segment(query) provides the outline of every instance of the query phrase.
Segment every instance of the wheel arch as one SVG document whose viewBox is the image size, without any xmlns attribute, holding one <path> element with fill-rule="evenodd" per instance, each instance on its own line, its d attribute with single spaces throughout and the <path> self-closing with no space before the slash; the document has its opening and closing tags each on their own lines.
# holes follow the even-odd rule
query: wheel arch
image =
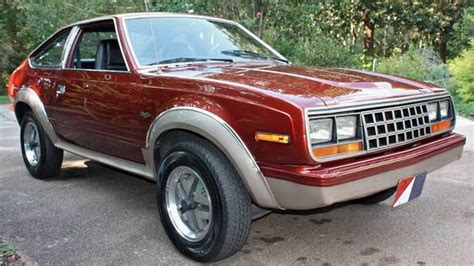
<svg viewBox="0 0 474 266">
<path fill-rule="evenodd" d="M 209 141 L 220 149 L 234 167 L 241 178 L 244 184 L 255 203 L 262 207 L 281 209 L 274 197 L 265 177 L 263 175 L 249 150 L 236 132 L 220 117 L 206 110 L 194 107 L 174 107 L 164 112 L 158 116 L 152 124 L 147 135 L 146 145 L 144 152 L 148 167 L 151 167 L 155 177 L 159 169 L 155 167 L 159 160 L 156 156 L 160 141 L 171 132 L 183 131 L 196 135 Z"/>
<path fill-rule="evenodd" d="M 55 146 L 59 143 L 59 139 L 47 117 L 47 115 L 43 104 L 40 98 L 36 92 L 32 89 L 24 86 L 19 89 L 15 97 L 14 102 L 14 107 L 15 115 L 19 124 L 21 122 L 24 116 L 27 111 L 31 111 Z"/>
</svg>

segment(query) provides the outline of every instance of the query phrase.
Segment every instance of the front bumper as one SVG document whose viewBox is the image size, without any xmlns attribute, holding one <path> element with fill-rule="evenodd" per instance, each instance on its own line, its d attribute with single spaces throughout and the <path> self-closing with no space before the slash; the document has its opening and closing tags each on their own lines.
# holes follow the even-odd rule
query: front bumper
<svg viewBox="0 0 474 266">
<path fill-rule="evenodd" d="M 278 204 L 285 209 L 314 209 L 334 204 L 371 195 L 397 185 L 399 180 L 405 177 L 413 176 L 422 172 L 431 172 L 461 158 L 466 137 L 458 134 L 452 134 L 443 138 L 406 150 L 365 160 L 350 163 L 345 165 L 333 166 L 327 169 L 320 169 L 292 172 L 293 178 L 299 175 L 298 182 L 267 176 L 267 181 Z M 273 171 L 263 171 L 282 174 L 281 168 L 278 173 L 274 168 Z"/>
</svg>

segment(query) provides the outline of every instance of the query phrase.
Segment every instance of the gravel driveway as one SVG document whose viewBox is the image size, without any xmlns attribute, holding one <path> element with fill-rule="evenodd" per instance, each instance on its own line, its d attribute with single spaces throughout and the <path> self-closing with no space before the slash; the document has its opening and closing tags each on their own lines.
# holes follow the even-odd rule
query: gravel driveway
<svg viewBox="0 0 474 266">
<path fill-rule="evenodd" d="M 160 224 L 155 201 L 154 183 L 101 165 L 70 154 L 66 155 L 61 176 L 47 181 L 35 180 L 29 176 L 22 162 L 19 143 L 19 128 L 7 106 L 3 104 L 0 108 L 0 240 L 13 241 L 26 256 L 41 264 L 189 264 L 194 263 L 175 251 Z M 474 263 L 474 122 L 459 117 L 457 130 L 468 136 L 468 143 L 462 159 L 429 175 L 423 193 L 419 199 L 395 209 L 390 208 L 388 201 L 374 206 L 350 205 L 327 212 L 272 214 L 254 222 L 247 244 L 240 253 L 222 262 L 222 264 L 286 264 L 311 264 L 328 265 L 351 264 L 444 264 L 457 265 Z"/>
</svg>

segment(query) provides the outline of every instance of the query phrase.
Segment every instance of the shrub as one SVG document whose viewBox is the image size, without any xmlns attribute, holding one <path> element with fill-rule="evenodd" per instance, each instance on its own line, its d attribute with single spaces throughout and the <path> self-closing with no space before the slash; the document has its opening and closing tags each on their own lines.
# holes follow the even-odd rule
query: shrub
<svg viewBox="0 0 474 266">
<path fill-rule="evenodd" d="M 273 43 L 276 49 L 292 61 L 294 64 L 307 66 L 330 67 L 344 67 L 361 68 L 361 63 L 359 59 L 360 54 L 349 51 L 344 47 L 333 40 L 322 36 L 311 40 L 307 39 L 292 40 L 292 41 L 286 39 L 282 40 L 278 40 Z"/>
<path fill-rule="evenodd" d="M 434 51 L 426 49 L 412 49 L 401 55 L 390 57 L 392 58 L 382 59 L 376 66 L 376 71 L 383 73 L 391 74 L 431 82 L 443 87 L 448 86 L 449 74 L 446 67 L 442 62 L 439 57 Z"/>
<path fill-rule="evenodd" d="M 469 49 L 464 51 L 460 56 L 456 58 L 451 62 L 449 66 L 449 70 L 452 76 L 452 81 L 457 87 L 457 92 L 461 98 L 465 102 L 474 102 L 474 46 Z"/>
</svg>

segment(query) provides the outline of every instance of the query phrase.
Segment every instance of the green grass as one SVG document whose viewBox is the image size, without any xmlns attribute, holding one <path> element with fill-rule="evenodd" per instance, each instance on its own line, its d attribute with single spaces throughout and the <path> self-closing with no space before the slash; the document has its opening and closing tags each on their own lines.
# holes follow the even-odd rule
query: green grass
<svg viewBox="0 0 474 266">
<path fill-rule="evenodd" d="M 8 257 L 16 254 L 17 250 L 15 246 L 10 242 L 1 242 L 0 245 L 0 256 L 4 257 Z"/>
<path fill-rule="evenodd" d="M 10 103 L 10 100 L 8 96 L 6 95 L 0 95 L 0 104 L 6 104 Z"/>
</svg>

